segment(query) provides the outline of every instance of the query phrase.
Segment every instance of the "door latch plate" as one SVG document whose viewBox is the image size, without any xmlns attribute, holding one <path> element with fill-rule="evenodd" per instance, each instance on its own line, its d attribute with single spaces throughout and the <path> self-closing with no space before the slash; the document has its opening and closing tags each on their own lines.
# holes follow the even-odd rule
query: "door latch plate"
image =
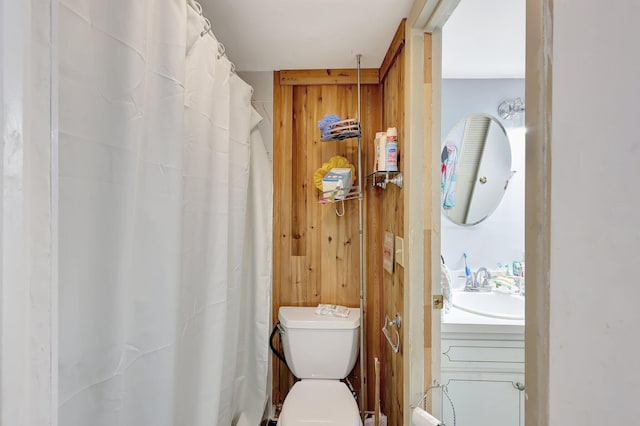
<svg viewBox="0 0 640 426">
<path fill-rule="evenodd" d="M 433 309 L 438 310 L 442 310 L 443 308 L 443 295 L 438 295 L 433 295 Z"/>
</svg>

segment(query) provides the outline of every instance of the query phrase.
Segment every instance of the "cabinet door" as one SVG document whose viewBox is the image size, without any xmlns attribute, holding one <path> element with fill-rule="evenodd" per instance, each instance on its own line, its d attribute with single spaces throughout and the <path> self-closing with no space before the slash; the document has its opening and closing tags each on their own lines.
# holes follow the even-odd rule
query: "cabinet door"
<svg viewBox="0 0 640 426">
<path fill-rule="evenodd" d="M 525 382 L 523 375 L 511 374 L 455 373 L 446 373 L 442 372 L 442 383 L 446 385 L 454 407 L 454 411 L 447 402 L 443 400 L 443 407 L 444 419 L 447 425 L 452 425 L 455 411 L 455 426 L 524 426 L 524 393 L 517 388 L 516 384 Z"/>
</svg>

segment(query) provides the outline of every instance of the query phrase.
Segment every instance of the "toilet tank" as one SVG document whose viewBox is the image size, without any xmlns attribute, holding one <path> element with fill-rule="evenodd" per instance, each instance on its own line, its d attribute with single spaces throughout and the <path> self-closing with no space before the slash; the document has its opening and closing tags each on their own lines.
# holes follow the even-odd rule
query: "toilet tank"
<svg viewBox="0 0 640 426">
<path fill-rule="evenodd" d="M 324 379 L 344 379 L 354 367 L 358 355 L 359 343 L 360 310 L 356 308 L 351 308 L 348 317 L 344 318 L 325 316 L 315 314 L 316 307 L 280 307 L 278 316 L 281 326 L 281 334 L 285 358 L 290 369 L 296 378 L 305 379 L 313 378 Z"/>
</svg>

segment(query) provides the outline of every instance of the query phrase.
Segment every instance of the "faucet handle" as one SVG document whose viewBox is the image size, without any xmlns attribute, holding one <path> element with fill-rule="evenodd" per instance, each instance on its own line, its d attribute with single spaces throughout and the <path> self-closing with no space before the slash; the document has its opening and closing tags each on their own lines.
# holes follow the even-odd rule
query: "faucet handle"
<svg viewBox="0 0 640 426">
<path fill-rule="evenodd" d="M 484 267 L 480 267 L 476 273 L 475 278 L 475 287 L 478 288 L 487 288 L 489 285 L 488 281 L 491 277 L 491 276 L 490 272 Z"/>
<path fill-rule="evenodd" d="M 464 290 L 467 291 L 474 290 L 476 287 L 476 274 L 472 272 L 467 276 Z"/>
</svg>

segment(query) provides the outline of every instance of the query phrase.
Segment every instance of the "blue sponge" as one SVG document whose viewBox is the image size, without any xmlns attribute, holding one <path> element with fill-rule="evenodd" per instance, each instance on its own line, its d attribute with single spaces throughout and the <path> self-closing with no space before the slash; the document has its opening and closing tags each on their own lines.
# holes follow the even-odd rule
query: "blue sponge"
<svg viewBox="0 0 640 426">
<path fill-rule="evenodd" d="M 333 127 L 332 124 L 341 121 L 341 118 L 337 115 L 333 114 L 325 115 L 321 121 L 319 121 L 318 126 L 321 131 L 322 137 L 329 137 L 331 128 Z"/>
</svg>

